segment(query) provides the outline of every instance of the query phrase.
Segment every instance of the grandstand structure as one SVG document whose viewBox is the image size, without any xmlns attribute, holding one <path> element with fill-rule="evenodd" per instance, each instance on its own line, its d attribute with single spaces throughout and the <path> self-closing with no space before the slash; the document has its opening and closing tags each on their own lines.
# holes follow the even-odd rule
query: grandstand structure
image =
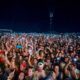
<svg viewBox="0 0 80 80">
<path fill-rule="evenodd" d="M 12 33 L 14 31 L 10 29 L 0 29 L 0 34 L 3 33 Z"/>
</svg>

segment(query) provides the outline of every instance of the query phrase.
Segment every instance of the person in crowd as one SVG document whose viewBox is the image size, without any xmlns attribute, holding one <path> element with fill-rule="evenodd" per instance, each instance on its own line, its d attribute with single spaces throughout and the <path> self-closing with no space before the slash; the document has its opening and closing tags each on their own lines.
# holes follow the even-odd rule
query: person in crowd
<svg viewBox="0 0 80 80">
<path fill-rule="evenodd" d="M 29 67 L 27 71 L 27 75 L 25 79 L 28 80 L 34 80 L 34 69 L 31 67 Z"/>
<path fill-rule="evenodd" d="M 43 80 L 46 76 L 45 70 L 43 69 L 44 67 L 44 63 L 41 59 L 38 63 L 38 67 L 34 74 L 34 76 L 36 79 L 37 80 Z"/>
</svg>

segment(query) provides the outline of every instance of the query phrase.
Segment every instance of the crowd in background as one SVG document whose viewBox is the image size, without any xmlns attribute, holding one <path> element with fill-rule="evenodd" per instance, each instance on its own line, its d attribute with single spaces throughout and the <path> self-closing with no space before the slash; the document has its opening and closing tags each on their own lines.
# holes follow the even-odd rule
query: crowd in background
<svg viewBox="0 0 80 80">
<path fill-rule="evenodd" d="M 0 36 L 0 80 L 80 80 L 80 40 L 79 36 L 71 34 L 66 35 L 60 34 L 61 35 L 56 34 L 51 35 L 39 34 L 24 34 L 26 33 L 20 34 L 16 34 L 10 33 L 12 34 L 5 34 Z"/>
</svg>

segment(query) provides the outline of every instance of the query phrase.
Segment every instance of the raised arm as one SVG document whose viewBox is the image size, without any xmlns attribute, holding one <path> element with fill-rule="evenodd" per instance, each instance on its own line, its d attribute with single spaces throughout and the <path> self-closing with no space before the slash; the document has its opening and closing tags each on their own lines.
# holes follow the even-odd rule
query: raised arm
<svg viewBox="0 0 80 80">
<path fill-rule="evenodd" d="M 31 60 L 31 55 L 29 55 L 29 57 L 28 62 L 31 67 L 33 67 L 33 66 L 30 60 Z"/>
</svg>

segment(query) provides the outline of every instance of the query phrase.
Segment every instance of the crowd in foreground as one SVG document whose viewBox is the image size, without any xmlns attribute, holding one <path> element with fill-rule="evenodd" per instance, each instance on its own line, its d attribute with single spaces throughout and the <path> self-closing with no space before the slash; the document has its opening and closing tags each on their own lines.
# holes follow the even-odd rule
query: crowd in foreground
<svg viewBox="0 0 80 80">
<path fill-rule="evenodd" d="M 80 38 L 78 36 L 70 35 L 61 36 L 56 35 L 55 37 L 53 36 L 46 35 L 46 37 L 44 34 L 40 35 L 41 34 L 37 35 L 19 34 L 5 34 L 0 36 L 0 80 L 80 80 Z"/>
</svg>

